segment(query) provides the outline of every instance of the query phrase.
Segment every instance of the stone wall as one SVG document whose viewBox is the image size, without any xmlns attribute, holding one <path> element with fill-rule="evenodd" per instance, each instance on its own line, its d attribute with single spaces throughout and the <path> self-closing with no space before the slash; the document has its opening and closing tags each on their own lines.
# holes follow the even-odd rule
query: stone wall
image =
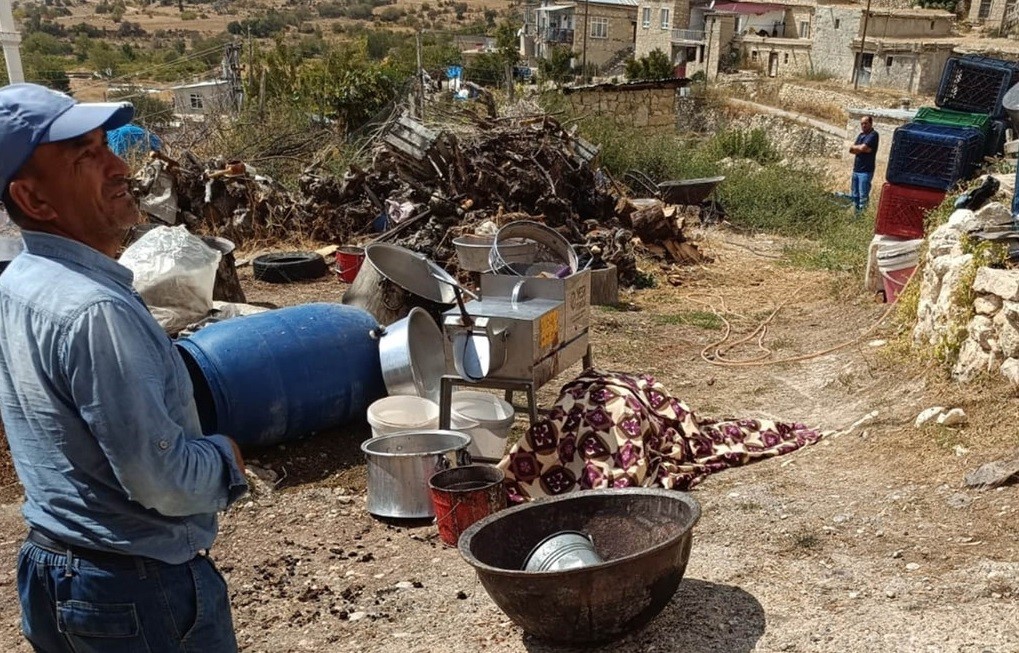
<svg viewBox="0 0 1019 653">
<path fill-rule="evenodd" d="M 645 84 L 641 85 L 607 85 L 577 88 L 565 96 L 570 103 L 573 112 L 579 114 L 590 114 L 608 116 L 638 127 L 646 127 L 661 132 L 670 132 L 675 129 L 677 88 L 675 84 Z"/>
<path fill-rule="evenodd" d="M 752 66 L 759 67 L 763 74 L 769 76 L 791 76 L 802 75 L 811 71 L 810 42 L 785 39 L 772 39 L 754 36 L 743 36 L 740 40 L 744 60 Z M 772 54 L 778 57 L 773 68 L 771 62 Z"/>
<path fill-rule="evenodd" d="M 580 59 L 579 53 L 583 50 L 586 33 L 587 63 L 599 67 L 605 66 L 620 50 L 633 46 L 634 42 L 633 22 L 637 19 L 637 12 L 635 7 L 624 5 L 604 5 L 593 2 L 588 5 L 578 6 L 574 9 L 575 28 L 573 50 L 578 53 L 578 63 Z M 593 38 L 589 25 L 602 20 L 607 21 L 607 38 Z"/>
<path fill-rule="evenodd" d="M 844 139 L 793 121 L 767 114 L 754 114 L 749 116 L 742 112 L 734 112 L 726 108 L 720 108 L 700 98 L 692 97 L 677 98 L 677 130 L 682 133 L 711 134 L 730 128 L 744 130 L 761 129 L 765 131 L 772 143 L 785 157 L 840 158 L 846 146 Z"/>
<path fill-rule="evenodd" d="M 939 48 L 925 48 L 915 52 L 893 51 L 880 51 L 875 54 L 869 85 L 873 86 L 900 89 L 913 93 L 933 94 L 937 90 L 945 63 L 952 54 L 952 45 L 949 44 Z"/>
<path fill-rule="evenodd" d="M 674 2 L 670 0 L 641 0 L 638 5 L 636 17 L 637 23 L 635 45 L 635 58 L 640 58 L 645 56 L 655 49 L 659 49 L 671 58 L 672 54 L 672 46 L 671 42 L 672 28 L 662 29 L 660 25 L 660 13 L 663 8 L 670 9 L 673 15 L 672 21 L 676 20 Z M 649 9 L 651 13 L 648 26 L 644 27 L 643 18 L 645 9 Z"/>
<path fill-rule="evenodd" d="M 1019 384 L 1019 271 L 984 267 L 975 268 L 974 254 L 964 252 L 962 243 L 964 234 L 980 229 L 1012 223 L 1010 210 L 1001 203 L 991 202 L 976 212 L 965 210 L 956 211 L 947 223 L 934 231 L 928 239 L 928 251 L 923 264 L 917 322 L 912 333 L 915 344 L 949 350 L 958 345 L 958 356 L 953 365 L 952 378 L 968 382 L 983 373 L 1001 373 L 1015 384 Z M 972 304 L 962 304 L 961 299 L 973 297 Z"/>
<path fill-rule="evenodd" d="M 778 94 L 779 100 L 787 105 L 798 106 L 829 104 L 834 104 L 844 109 L 858 105 L 860 101 L 859 97 L 841 93 L 825 88 L 812 88 L 784 82 L 779 89 Z"/>
</svg>

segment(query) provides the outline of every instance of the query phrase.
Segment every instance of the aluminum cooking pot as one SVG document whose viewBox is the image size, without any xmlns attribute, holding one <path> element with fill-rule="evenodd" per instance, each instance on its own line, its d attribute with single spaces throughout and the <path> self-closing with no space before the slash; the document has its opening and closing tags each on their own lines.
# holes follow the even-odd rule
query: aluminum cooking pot
<svg viewBox="0 0 1019 653">
<path fill-rule="evenodd" d="M 436 472 L 453 467 L 470 464 L 471 459 L 467 449 L 471 442 L 469 434 L 447 430 L 416 430 L 373 438 L 362 443 L 361 448 L 367 458 L 368 485 L 367 508 L 371 514 L 382 517 L 401 518 L 426 518 L 435 516 L 427 482 Z"/>
<path fill-rule="evenodd" d="M 439 402 L 441 376 L 445 373 L 445 358 L 442 332 L 424 308 L 415 307 L 411 309 L 408 315 L 387 327 L 375 329 L 371 334 L 379 339 L 379 352 L 383 378 L 389 395 L 415 395 Z"/>
</svg>

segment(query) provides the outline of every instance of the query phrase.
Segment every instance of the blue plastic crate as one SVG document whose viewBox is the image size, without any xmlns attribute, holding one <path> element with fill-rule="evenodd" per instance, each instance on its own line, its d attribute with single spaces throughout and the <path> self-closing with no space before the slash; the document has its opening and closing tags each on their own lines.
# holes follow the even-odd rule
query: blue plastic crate
<svg viewBox="0 0 1019 653">
<path fill-rule="evenodd" d="M 947 191 L 959 181 L 969 178 L 982 159 L 986 145 L 986 136 L 981 130 L 970 127 L 954 127 L 910 122 L 895 130 L 886 175 L 887 181 L 894 184 L 910 185 Z"/>
<path fill-rule="evenodd" d="M 936 103 L 938 107 L 965 112 L 990 114 L 994 118 L 1002 118 L 1004 114 L 1002 101 L 1006 93 L 1014 84 L 1019 83 L 1019 64 L 1002 60 L 972 55 L 961 57 L 952 57 L 946 62 L 936 96 Z"/>
</svg>

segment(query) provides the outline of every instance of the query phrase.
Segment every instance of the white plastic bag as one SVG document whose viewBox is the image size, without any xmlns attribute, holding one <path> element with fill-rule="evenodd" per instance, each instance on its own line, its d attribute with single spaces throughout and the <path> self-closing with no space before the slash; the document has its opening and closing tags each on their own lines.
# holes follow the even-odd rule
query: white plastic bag
<svg viewBox="0 0 1019 653">
<path fill-rule="evenodd" d="M 154 227 L 124 251 L 119 261 L 134 273 L 134 288 L 140 294 L 159 323 L 171 335 L 205 316 L 212 308 L 216 273 L 222 254 L 204 243 L 202 239 L 189 233 L 183 226 L 173 227 Z"/>
</svg>

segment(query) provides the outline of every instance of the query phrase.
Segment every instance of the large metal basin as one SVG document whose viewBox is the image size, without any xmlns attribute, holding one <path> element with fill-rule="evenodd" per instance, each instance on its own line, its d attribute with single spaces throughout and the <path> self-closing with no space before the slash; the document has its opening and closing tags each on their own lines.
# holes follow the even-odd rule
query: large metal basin
<svg viewBox="0 0 1019 653">
<path fill-rule="evenodd" d="M 373 438 L 362 443 L 361 448 L 366 455 L 368 482 L 367 508 L 370 513 L 381 517 L 415 519 L 434 517 L 434 512 L 427 483 L 433 474 L 448 468 L 469 464 L 471 460 L 467 449 L 471 441 L 470 436 L 462 432 L 445 430 L 411 431 Z"/>
<path fill-rule="evenodd" d="M 683 577 L 690 554 L 693 527 L 700 517 L 700 507 L 690 495 L 673 490 L 638 488 L 581 491 L 510 508 L 475 524 L 459 538 L 459 552 L 476 570 L 482 584 L 495 603 L 517 624 L 531 635 L 560 644 L 585 645 L 611 641 L 648 624 L 668 604 Z M 569 530 L 580 531 L 591 535 L 597 553 L 606 561 L 600 564 L 562 571 L 540 572 L 522 571 L 526 558 L 534 546 L 553 533 Z"/>
</svg>

